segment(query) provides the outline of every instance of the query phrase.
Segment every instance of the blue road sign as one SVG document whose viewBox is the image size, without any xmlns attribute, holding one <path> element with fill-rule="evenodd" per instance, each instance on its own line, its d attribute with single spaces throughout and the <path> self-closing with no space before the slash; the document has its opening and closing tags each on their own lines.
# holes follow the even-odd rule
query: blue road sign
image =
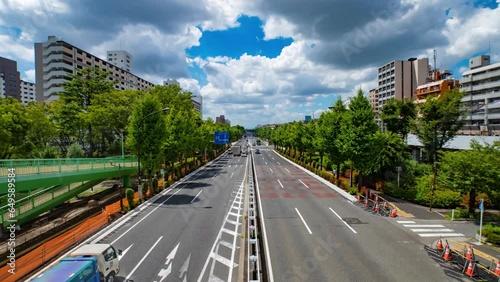
<svg viewBox="0 0 500 282">
<path fill-rule="evenodd" d="M 214 143 L 217 144 L 228 144 L 229 142 L 229 132 L 215 132 L 214 137 Z"/>
</svg>

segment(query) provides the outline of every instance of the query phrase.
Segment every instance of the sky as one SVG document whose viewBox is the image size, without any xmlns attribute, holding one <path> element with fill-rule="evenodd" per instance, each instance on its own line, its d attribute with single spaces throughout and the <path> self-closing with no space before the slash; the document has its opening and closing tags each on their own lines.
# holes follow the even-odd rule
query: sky
<svg viewBox="0 0 500 282">
<path fill-rule="evenodd" d="M 482 54 L 491 54 L 491 62 L 500 62 L 500 17 L 499 0 L 251 0 L 144 0 L 140 1 L 118 0 L 0 0 L 0 56 L 16 60 L 22 78 L 34 82 L 34 42 L 45 42 L 48 36 L 54 35 L 94 55 L 106 58 L 106 50 L 127 50 L 133 57 L 132 73 L 158 85 L 166 78 L 176 78 L 184 90 L 203 97 L 203 115 L 205 119 L 223 115 L 235 125 L 251 128 L 261 125 L 303 120 L 306 115 L 317 117 L 338 99 L 348 100 L 361 88 L 365 93 L 376 87 L 377 68 L 393 60 L 406 60 L 411 57 L 427 57 L 432 65 L 433 50 L 437 51 L 437 68 L 452 70 L 455 78 L 460 79 L 462 72 L 468 69 L 468 58 Z"/>
</svg>

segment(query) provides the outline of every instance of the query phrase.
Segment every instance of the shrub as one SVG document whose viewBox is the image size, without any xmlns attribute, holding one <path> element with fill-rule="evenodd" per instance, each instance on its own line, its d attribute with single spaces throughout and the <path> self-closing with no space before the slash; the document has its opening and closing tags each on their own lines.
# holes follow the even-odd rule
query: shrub
<svg viewBox="0 0 500 282">
<path fill-rule="evenodd" d="M 500 245 L 500 234 L 495 233 L 491 233 L 486 237 L 486 241 L 492 244 L 499 245 Z"/>
<path fill-rule="evenodd" d="M 155 195 L 158 191 L 158 180 L 157 178 L 153 178 L 152 183 L 153 192 Z"/>
<path fill-rule="evenodd" d="M 434 195 L 433 202 L 433 207 L 440 208 L 455 208 L 460 205 L 462 199 L 460 193 L 449 190 L 437 190 Z"/>
<path fill-rule="evenodd" d="M 69 158 L 81 158 L 85 157 L 85 153 L 81 146 L 77 144 L 73 144 L 69 146 L 66 157 Z"/>
<path fill-rule="evenodd" d="M 125 191 L 125 193 L 127 200 L 129 204 L 129 207 L 130 205 L 132 209 L 133 208 L 134 200 L 134 190 L 130 188 L 127 188 Z"/>
<path fill-rule="evenodd" d="M 145 183 L 142 183 L 142 187 L 141 192 L 142 190 L 142 195 L 143 199 L 146 199 L 147 195 L 147 192 L 149 187 L 147 182 L 143 182 Z"/>
<path fill-rule="evenodd" d="M 356 195 L 358 192 L 358 188 L 355 186 L 353 186 L 349 188 L 349 194 L 354 195 Z"/>
</svg>

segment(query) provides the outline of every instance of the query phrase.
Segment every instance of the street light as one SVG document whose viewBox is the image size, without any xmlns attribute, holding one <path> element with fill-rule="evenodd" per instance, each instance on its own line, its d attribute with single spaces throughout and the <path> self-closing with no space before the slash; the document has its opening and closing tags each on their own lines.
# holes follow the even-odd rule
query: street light
<svg viewBox="0 0 500 282">
<path fill-rule="evenodd" d="M 121 176 L 121 164 L 118 164 L 119 172 L 119 176 L 120 182 L 119 186 L 120 190 L 120 206 L 122 212 L 123 210 L 123 200 L 124 196 L 123 189 L 123 180 Z M 113 164 L 113 161 L 110 161 L 111 166 L 115 166 L 117 165 Z"/>
<path fill-rule="evenodd" d="M 140 159 L 140 149 L 141 145 L 140 138 L 141 135 L 140 130 L 142 121 L 143 121 L 148 117 L 157 113 L 161 112 L 165 112 L 170 110 L 170 108 L 166 107 L 162 109 L 161 110 L 155 111 L 145 116 L 141 119 L 139 120 L 138 125 L 138 134 L 137 138 L 138 152 L 138 174 L 139 186 L 142 184 L 141 181 Z M 141 187 L 138 188 L 141 189 Z"/>
<path fill-rule="evenodd" d="M 417 58 L 411 57 L 413 58 L 409 58 L 408 61 L 410 61 L 411 64 L 410 69 L 410 74 L 411 90 L 411 101 L 413 101 L 413 61 L 417 60 Z"/>
</svg>

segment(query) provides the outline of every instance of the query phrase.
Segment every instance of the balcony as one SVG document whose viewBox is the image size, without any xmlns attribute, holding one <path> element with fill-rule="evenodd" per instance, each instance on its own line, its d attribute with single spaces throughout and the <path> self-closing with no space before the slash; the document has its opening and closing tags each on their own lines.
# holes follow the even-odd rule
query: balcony
<svg viewBox="0 0 500 282">
<path fill-rule="evenodd" d="M 500 77 L 500 69 L 496 69 L 496 70 L 491 71 L 481 74 L 477 75 L 473 75 L 472 79 L 470 76 L 466 78 L 462 78 L 460 81 L 461 84 L 466 83 L 470 83 L 471 81 L 476 82 L 474 81 L 479 81 L 496 77 Z"/>
</svg>

